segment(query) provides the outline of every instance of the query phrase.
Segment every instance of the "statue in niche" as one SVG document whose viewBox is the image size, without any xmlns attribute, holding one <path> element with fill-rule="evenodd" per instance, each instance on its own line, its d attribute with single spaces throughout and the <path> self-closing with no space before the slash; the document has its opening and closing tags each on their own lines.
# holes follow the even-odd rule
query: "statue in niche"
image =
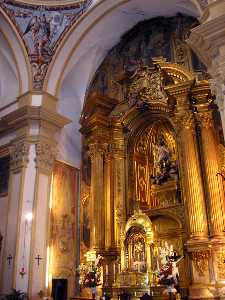
<svg viewBox="0 0 225 300">
<path fill-rule="evenodd" d="M 134 246 L 134 260 L 136 261 L 140 261 L 140 262 L 144 260 L 144 246 L 142 242 L 140 241 L 138 241 Z"/>
<path fill-rule="evenodd" d="M 139 231 L 135 232 L 137 229 L 133 228 L 132 232 L 129 237 L 128 240 L 128 244 L 127 244 L 129 256 L 130 266 L 131 271 L 146 272 L 146 262 L 145 243 L 145 239 L 143 233 Z"/>
<path fill-rule="evenodd" d="M 151 177 L 153 180 L 153 184 L 161 185 L 163 183 L 167 181 L 173 176 L 171 175 L 177 174 L 177 167 L 176 163 L 171 161 L 171 154 L 162 136 L 159 140 L 159 141 L 158 145 L 154 145 L 153 149 L 154 165 L 155 177 L 153 174 Z"/>
</svg>

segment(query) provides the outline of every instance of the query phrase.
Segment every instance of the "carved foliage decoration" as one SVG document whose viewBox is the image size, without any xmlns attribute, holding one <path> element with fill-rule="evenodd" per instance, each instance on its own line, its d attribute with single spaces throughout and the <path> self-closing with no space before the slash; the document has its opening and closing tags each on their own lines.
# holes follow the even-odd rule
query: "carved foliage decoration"
<svg viewBox="0 0 225 300">
<path fill-rule="evenodd" d="M 131 83 L 128 86 L 128 93 L 127 98 L 131 105 L 136 102 L 138 106 L 142 103 L 139 102 L 145 102 L 152 105 L 156 104 L 167 105 L 167 100 L 168 98 L 164 90 L 163 85 L 163 75 L 158 65 L 151 68 L 147 66 L 142 67 L 137 68 L 135 72 L 130 79 Z"/>
<path fill-rule="evenodd" d="M 22 141 L 24 142 L 18 142 L 18 143 L 11 146 L 10 149 L 10 162 L 11 168 L 14 172 L 15 171 L 23 167 L 26 167 L 29 161 L 29 153 L 30 145 L 28 142 Z"/>
<path fill-rule="evenodd" d="M 46 142 L 40 142 L 36 144 L 36 166 L 39 168 L 41 168 L 51 172 L 55 161 L 55 158 L 57 153 L 55 145 L 50 144 Z"/>
<path fill-rule="evenodd" d="M 49 6 L 41 6 L 16 3 L 15 1 L 7 0 L 2 0 L 0 5 L 8 15 L 11 21 L 13 22 L 25 44 L 32 68 L 33 83 L 33 87 L 36 91 L 42 89 L 44 79 L 50 62 L 57 48 L 65 33 L 87 9 L 92 2 L 92 0 L 80 1 L 76 1 L 73 5 L 67 6 L 61 6 L 55 7 Z"/>
<path fill-rule="evenodd" d="M 210 254 L 210 252 L 206 250 L 207 251 L 197 251 L 191 252 L 190 256 L 192 261 L 193 261 L 194 266 L 199 275 L 200 276 L 204 276 L 206 271 L 207 271 L 208 265 L 208 261 Z"/>
</svg>

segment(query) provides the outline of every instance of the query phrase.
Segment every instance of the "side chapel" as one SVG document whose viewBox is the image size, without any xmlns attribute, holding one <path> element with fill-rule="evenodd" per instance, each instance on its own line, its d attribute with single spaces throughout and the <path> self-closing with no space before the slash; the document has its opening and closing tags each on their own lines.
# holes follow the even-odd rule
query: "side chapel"
<svg viewBox="0 0 225 300">
<path fill-rule="evenodd" d="M 104 289 L 116 296 L 125 291 L 136 296 L 149 291 L 149 285 L 155 297 L 162 292 L 155 272 L 163 262 L 163 253 L 185 257 L 179 263 L 180 282 L 183 295 L 199 293 L 207 298 L 211 295 L 206 283 L 212 280 L 212 268 L 222 280 L 223 266 L 219 262 L 223 252 L 218 246 L 224 239 L 224 213 L 225 209 L 223 180 L 218 172 L 223 166 L 224 139 L 221 133 L 221 120 L 210 89 L 206 69 L 186 43 L 185 38 L 196 20 L 190 17 L 179 15 L 171 18 L 157 18 L 141 23 L 124 35 L 119 44 L 111 50 L 98 70 L 88 92 L 81 119 L 81 129 L 83 145 L 82 151 L 81 194 L 83 217 L 81 224 L 81 249 L 94 249 L 104 257 Z M 87 232 L 90 232 L 90 242 L 87 246 Z"/>
<path fill-rule="evenodd" d="M 204 300 L 225 300 L 225 133 L 225 26 L 225 5 L 223 0 L 26 0 L 0 0 L 0 298 L 7 299 L 14 289 L 23 293 L 31 300 L 51 299 L 56 300 L 70 300 L 89 299 L 100 297 L 125 300 L 137 300 L 147 294 L 155 300 L 167 300 L 176 291 L 181 299 Z M 169 269 L 173 273 L 174 281 L 171 285 L 162 278 Z"/>
</svg>

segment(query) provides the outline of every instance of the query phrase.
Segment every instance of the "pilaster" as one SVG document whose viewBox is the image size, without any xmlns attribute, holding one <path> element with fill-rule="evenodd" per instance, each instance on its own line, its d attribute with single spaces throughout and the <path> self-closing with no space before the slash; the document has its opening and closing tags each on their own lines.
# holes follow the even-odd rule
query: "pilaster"
<svg viewBox="0 0 225 300">
<path fill-rule="evenodd" d="M 91 232 L 91 248 L 96 250 L 100 252 L 104 249 L 105 245 L 105 224 L 104 215 L 105 211 L 104 194 L 104 156 L 107 146 L 107 144 L 93 143 L 89 145 L 89 154 L 91 158 L 91 225 L 92 223 Z"/>
<path fill-rule="evenodd" d="M 12 255 L 12 263 L 10 268 L 6 259 L 3 271 L 5 275 L 2 281 L 2 289 L 3 293 L 10 292 L 12 288 L 26 292 L 31 298 L 36 297 L 40 291 L 46 292 L 46 275 L 48 260 L 47 255 L 48 249 L 50 205 L 50 193 L 52 169 L 56 156 L 57 143 L 56 142 L 56 133 L 67 124 L 71 121 L 56 113 L 55 108 L 49 101 L 50 95 L 32 95 L 28 93 L 19 98 L 19 108 L 5 116 L 1 119 L 6 129 L 15 132 L 15 139 L 11 142 L 10 149 L 10 162 L 11 166 L 10 175 L 9 200 L 9 207 L 6 240 L 4 250 L 4 256 Z M 56 100 L 52 98 L 52 103 Z"/>
</svg>

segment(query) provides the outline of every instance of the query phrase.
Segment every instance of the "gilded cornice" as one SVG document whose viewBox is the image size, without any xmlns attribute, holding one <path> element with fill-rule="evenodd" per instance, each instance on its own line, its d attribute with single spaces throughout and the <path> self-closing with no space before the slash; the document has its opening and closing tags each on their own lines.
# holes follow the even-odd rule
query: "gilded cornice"
<svg viewBox="0 0 225 300">
<path fill-rule="evenodd" d="M 176 98 L 180 96 L 186 96 L 190 90 L 194 83 L 194 78 L 193 80 L 189 80 L 181 83 L 179 83 L 175 85 L 165 87 L 165 89 L 169 94 L 170 95 L 176 97 Z"/>
<path fill-rule="evenodd" d="M 162 70 L 165 70 L 167 74 L 173 78 L 175 82 L 175 84 L 189 81 L 193 81 L 195 79 L 192 73 L 187 70 L 187 69 L 180 65 L 175 63 L 165 63 L 167 62 L 162 63 L 160 62 L 159 64 Z"/>
<path fill-rule="evenodd" d="M 113 109 L 118 103 L 118 100 L 102 95 L 98 94 L 94 92 L 95 93 L 91 93 L 86 100 L 84 105 L 83 110 L 80 121 L 81 124 L 83 124 L 87 118 L 95 114 L 104 115 L 109 115 L 110 113 Z"/>
<path fill-rule="evenodd" d="M 207 80 L 203 80 L 195 84 L 195 85 L 191 90 L 192 96 L 197 100 L 197 104 L 206 103 L 208 102 L 208 97 L 210 92 L 210 88 L 209 83 Z"/>
</svg>

